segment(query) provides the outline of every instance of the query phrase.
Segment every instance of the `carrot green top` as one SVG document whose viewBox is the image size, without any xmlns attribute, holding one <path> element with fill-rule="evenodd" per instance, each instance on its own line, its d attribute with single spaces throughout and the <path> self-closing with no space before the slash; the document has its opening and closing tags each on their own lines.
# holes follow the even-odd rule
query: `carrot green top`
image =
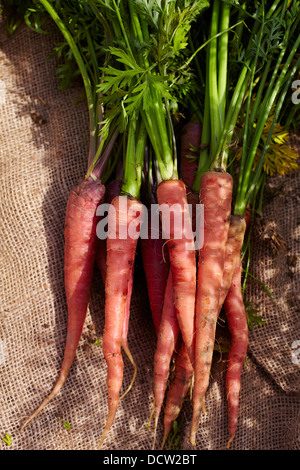
<svg viewBox="0 0 300 470">
<path fill-rule="evenodd" d="M 292 79 L 299 65 L 298 53 L 300 37 L 297 31 L 300 18 L 300 9 L 299 2 L 292 2 L 275 0 L 258 3 L 254 7 L 244 2 L 223 2 L 218 0 L 213 2 L 211 10 L 210 40 L 207 53 L 206 66 L 205 97 L 202 142 L 199 158 L 198 172 L 195 181 L 194 190 L 199 190 L 201 176 L 206 170 L 215 168 L 226 171 L 230 165 L 229 156 L 233 141 L 236 137 L 237 122 L 242 120 L 242 111 L 244 114 L 244 123 L 237 136 L 242 143 L 242 150 L 238 168 L 239 175 L 235 191 L 234 213 L 242 216 L 261 179 L 265 157 L 275 124 L 279 118 L 281 109 Z M 234 56 L 228 48 L 230 25 L 233 21 L 236 26 Z M 262 141 L 261 137 L 272 111 L 273 119 L 268 136 Z M 228 71 L 233 63 L 238 72 L 229 77 Z M 254 159 L 257 163 L 254 172 Z"/>
</svg>

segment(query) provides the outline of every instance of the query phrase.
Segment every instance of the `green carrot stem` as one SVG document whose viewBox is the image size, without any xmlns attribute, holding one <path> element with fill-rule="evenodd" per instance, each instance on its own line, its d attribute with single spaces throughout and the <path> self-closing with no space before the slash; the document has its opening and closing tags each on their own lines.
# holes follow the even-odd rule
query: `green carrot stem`
<svg viewBox="0 0 300 470">
<path fill-rule="evenodd" d="M 285 62 L 280 74 L 271 90 L 270 97 L 267 93 L 268 102 L 264 99 L 265 106 L 262 108 L 262 112 L 258 120 L 248 155 L 247 162 L 245 169 L 240 175 L 240 190 L 237 195 L 235 206 L 235 213 L 238 215 L 243 215 L 245 208 L 247 204 L 250 179 L 254 160 L 261 136 L 267 119 L 274 103 L 277 97 L 291 62 L 300 44 L 300 35 L 299 35 L 292 48 Z M 276 68 L 273 73 L 277 75 Z M 263 164 L 260 160 L 260 166 Z M 294 66 L 292 70 L 296 70 Z"/>
<path fill-rule="evenodd" d="M 209 46 L 209 60 L 208 64 L 209 72 L 208 85 L 210 92 L 210 114 L 211 134 L 210 149 L 211 153 L 215 158 L 220 132 L 221 124 L 220 119 L 219 102 L 219 96 L 217 72 L 218 68 L 217 57 L 217 39 L 213 39 Z M 219 0 L 214 0 L 212 9 L 211 26 L 211 37 L 214 37 L 218 33 L 219 15 L 220 4 Z"/>
<path fill-rule="evenodd" d="M 218 165 L 225 171 L 227 166 L 228 161 L 229 147 L 235 128 L 238 117 L 244 98 L 246 90 L 248 85 L 248 81 L 250 73 L 248 68 L 249 67 L 245 66 L 240 74 L 238 82 L 234 92 L 226 115 L 225 124 L 220 137 L 219 145 L 217 153 L 219 163 L 213 162 L 212 168 Z"/>
<path fill-rule="evenodd" d="M 241 20 L 236 23 L 227 29 L 212 36 L 206 41 L 201 44 L 179 68 L 178 70 L 183 70 L 187 68 L 194 59 L 197 54 L 203 49 L 208 46 L 211 42 L 218 38 L 222 35 L 231 31 L 237 27 L 243 22 Z"/>
<path fill-rule="evenodd" d="M 237 52 L 238 50 L 242 40 L 242 36 L 244 27 L 244 19 L 246 15 L 246 10 L 245 12 L 246 6 L 246 2 L 244 2 L 241 6 L 238 13 L 238 16 L 240 23 L 236 28 L 233 40 L 233 47 Z"/>
<path fill-rule="evenodd" d="M 144 119 L 144 125 L 148 131 L 150 140 L 157 153 L 156 154 L 162 178 L 163 179 L 169 179 L 176 176 L 177 172 L 173 156 L 173 146 L 169 136 L 167 123 L 168 121 L 168 114 L 163 102 L 164 98 L 157 91 L 155 87 L 150 85 L 151 106 L 141 114 Z M 144 40 L 144 34 L 148 39 L 148 31 L 144 20 L 140 18 L 134 6 L 134 2 L 129 0 L 129 7 L 134 33 L 142 44 Z M 149 67 L 149 61 L 144 57 L 140 58 L 144 67 Z"/>
<path fill-rule="evenodd" d="M 141 186 L 145 147 L 146 143 L 146 134 L 145 127 L 142 121 L 138 122 L 136 118 L 130 119 L 127 131 L 127 141 L 125 163 L 124 174 L 122 186 L 122 193 L 129 195 L 135 198 L 139 198 Z"/>
<path fill-rule="evenodd" d="M 226 114 L 225 122 L 221 134 L 219 141 L 218 148 L 216 152 L 216 161 L 213 161 L 212 168 L 219 166 L 224 169 L 226 169 L 228 154 L 228 145 L 232 137 L 238 116 L 238 113 L 246 91 L 251 72 L 254 66 L 254 61 L 249 58 L 245 60 L 244 65 L 241 71 L 230 102 Z M 264 1 L 259 7 L 259 12 L 253 26 L 253 34 L 262 34 L 262 25 L 260 19 L 264 6 Z M 276 9 L 279 2 L 276 0 L 272 5 L 266 15 L 266 18 L 270 18 L 272 14 Z M 249 41 L 248 50 L 251 46 L 251 36 Z M 242 23 L 242 19 L 237 25 L 237 28 Z M 241 14 L 240 18 L 242 18 Z"/>
<path fill-rule="evenodd" d="M 211 162 L 209 157 L 210 131 L 210 107 L 209 103 L 210 95 L 209 88 L 207 85 L 205 89 L 204 114 L 201 139 L 201 146 L 200 150 L 199 155 L 198 167 L 193 186 L 193 190 L 196 192 L 200 192 L 200 184 L 202 175 L 208 170 Z M 208 83 L 208 67 L 206 67 L 206 83 Z M 207 52 L 207 58 L 209 55 L 209 46 Z"/>
<path fill-rule="evenodd" d="M 266 173 L 264 172 L 262 172 L 260 188 L 259 196 L 258 200 L 258 204 L 256 209 L 256 213 L 261 216 L 262 216 L 263 199 L 264 191 L 266 180 Z"/>
<path fill-rule="evenodd" d="M 112 2 L 114 6 L 115 11 L 122 34 L 123 39 L 125 40 L 126 46 L 132 57 L 134 57 L 128 36 L 127 37 L 126 29 L 121 16 L 119 7 L 117 5 L 115 0 L 112 0 Z M 121 35 L 121 34 L 119 34 L 119 38 Z"/>
<path fill-rule="evenodd" d="M 141 43 L 144 41 L 144 34 L 145 30 L 142 30 L 141 23 L 138 15 L 135 9 L 134 10 L 134 5 L 133 0 L 128 0 L 129 8 L 132 22 L 134 34 L 138 38 Z M 149 67 L 149 62 L 148 65 Z"/>
<path fill-rule="evenodd" d="M 119 130 L 117 127 L 112 134 L 107 140 L 107 143 L 105 147 L 98 148 L 98 152 L 97 152 L 95 157 L 95 161 L 93 161 L 87 172 L 86 178 L 90 177 L 96 180 L 101 178 L 103 185 L 111 174 L 113 167 L 107 176 L 103 171 L 107 164 L 108 158 L 111 154 L 117 139 L 119 135 Z M 101 157 L 98 160 L 97 153 L 101 153 Z"/>
<path fill-rule="evenodd" d="M 218 46 L 218 63 L 219 67 L 218 72 L 218 92 L 219 100 L 220 122 L 220 127 L 224 126 L 225 110 L 226 106 L 227 84 L 227 78 L 228 56 L 228 32 L 221 35 L 219 39 Z M 220 32 L 227 31 L 229 26 L 230 16 L 230 5 L 223 2 L 222 7 L 220 22 Z"/>
<path fill-rule="evenodd" d="M 247 101 L 246 113 L 244 129 L 243 138 L 242 156 L 241 158 L 240 167 L 239 171 L 241 176 L 243 173 L 245 164 L 248 152 L 248 141 L 249 123 L 251 108 L 252 92 L 254 80 L 254 76 L 256 71 L 259 51 L 262 42 L 262 38 L 264 29 L 264 23 L 265 13 L 263 8 L 261 16 L 262 20 L 261 25 L 257 47 L 253 64 L 251 67 L 249 90 Z M 241 182 L 241 178 L 239 178 L 238 183 L 238 187 L 237 191 L 239 194 Z"/>
<path fill-rule="evenodd" d="M 189 33 L 189 43 L 192 53 L 194 57 L 193 61 L 194 61 L 196 72 L 197 70 L 197 75 L 199 78 L 201 83 L 205 84 L 201 66 L 200 65 L 198 58 L 198 57 L 195 53 L 196 50 L 195 47 L 192 37 L 191 33 Z"/>
<path fill-rule="evenodd" d="M 263 165 L 267 151 L 268 151 L 274 128 L 278 120 L 280 112 L 288 90 L 290 86 L 292 78 L 296 72 L 299 67 L 300 63 L 300 56 L 295 65 L 290 71 L 288 75 L 288 79 L 285 80 L 285 85 L 279 97 L 271 126 L 265 143 L 259 163 L 255 172 L 254 177 L 249 186 L 248 194 L 249 194 L 248 198 L 255 189 L 261 173 L 263 169 Z"/>
<path fill-rule="evenodd" d="M 269 59 L 266 64 L 263 72 L 255 99 L 251 112 L 251 114 L 249 122 L 249 129 L 253 129 L 255 121 L 257 117 L 258 110 L 260 106 L 262 100 L 262 96 L 266 82 L 272 62 L 272 59 Z"/>
</svg>

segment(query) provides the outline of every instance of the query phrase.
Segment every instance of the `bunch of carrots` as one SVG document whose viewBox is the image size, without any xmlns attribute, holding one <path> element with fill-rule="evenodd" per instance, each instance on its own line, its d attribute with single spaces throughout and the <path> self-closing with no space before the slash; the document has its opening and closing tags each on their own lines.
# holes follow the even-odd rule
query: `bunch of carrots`
<svg viewBox="0 0 300 470">
<path fill-rule="evenodd" d="M 50 394 L 25 422 L 23 428 L 58 394 L 65 382 L 74 359 L 88 309 L 94 264 L 98 264 L 105 287 L 105 326 L 103 334 L 103 352 L 107 365 L 108 414 L 99 444 L 100 449 L 114 421 L 120 398 L 124 367 L 122 350 L 126 353 L 134 368 L 132 381 L 126 393 L 133 387 L 137 367 L 128 345 L 127 336 L 130 325 L 130 303 L 134 280 L 135 253 L 140 243 L 150 306 L 157 338 L 154 360 L 153 407 L 150 419 L 154 419 L 153 449 L 155 448 L 156 432 L 162 409 L 164 424 L 163 448 L 182 407 L 186 395 L 191 390 L 193 412 L 190 435 L 191 444 L 196 445 L 200 413 L 206 413 L 205 396 L 209 385 L 216 335 L 216 327 L 221 311 L 225 310 L 231 341 L 226 378 L 226 394 L 228 405 L 228 447 L 234 438 L 237 428 L 241 374 L 248 347 L 248 326 L 244 298 L 245 277 L 243 271 L 249 267 L 250 225 L 262 200 L 266 173 L 266 162 L 275 124 L 288 118 L 283 113 L 293 78 L 299 66 L 299 2 L 267 1 L 253 5 L 243 1 L 143 0 L 79 0 L 63 3 L 47 0 L 27 4 L 26 22 L 36 29 L 40 19 L 48 14 L 62 35 L 70 64 L 61 69 L 66 75 L 76 68 L 85 89 L 89 113 L 90 143 L 86 174 L 70 194 L 66 210 L 65 227 L 65 284 L 68 312 L 68 322 L 65 352 L 59 378 Z M 104 222 L 105 204 L 109 204 L 107 237 L 97 236 L 98 221 Z M 151 232 L 151 206 L 159 207 L 160 220 L 157 233 Z M 203 209 L 200 224 L 196 213 L 200 204 Z M 170 367 L 175 359 L 175 371 L 170 382 Z M 268 124 L 267 138 L 261 138 Z M 201 230 L 201 244 L 195 243 Z"/>
</svg>

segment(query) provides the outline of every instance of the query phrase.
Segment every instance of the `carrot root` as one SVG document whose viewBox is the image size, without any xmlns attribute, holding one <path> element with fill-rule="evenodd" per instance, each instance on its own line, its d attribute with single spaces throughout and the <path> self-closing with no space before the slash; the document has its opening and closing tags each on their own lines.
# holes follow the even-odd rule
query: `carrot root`
<svg viewBox="0 0 300 470">
<path fill-rule="evenodd" d="M 176 311 L 174 305 L 174 301 L 172 275 L 172 271 L 170 269 L 165 294 L 164 303 L 159 331 L 154 359 L 154 398 L 155 396 L 154 428 L 153 449 L 154 449 L 156 438 L 156 431 L 167 385 L 171 360 L 179 334 L 179 325 L 177 319 Z"/>
<path fill-rule="evenodd" d="M 100 181 L 95 181 L 85 180 L 72 189 L 69 196 L 66 210 L 65 223 L 65 247 L 64 264 L 66 297 L 67 301 L 68 317 L 67 334 L 63 361 L 58 380 L 52 391 L 41 404 L 38 408 L 24 423 L 21 428 L 22 431 L 32 419 L 37 416 L 60 391 L 66 380 L 74 359 L 86 316 L 92 282 L 94 262 L 96 255 L 96 228 L 97 220 L 96 211 L 104 196 L 105 188 Z"/>
<path fill-rule="evenodd" d="M 100 449 L 114 421 L 119 401 L 120 390 L 122 385 L 124 364 L 121 351 L 123 336 L 126 304 L 135 256 L 136 248 L 139 232 L 143 207 L 141 203 L 137 200 L 126 196 L 117 196 L 113 200 L 110 206 L 108 217 L 107 256 L 107 267 L 105 285 L 105 325 L 103 337 L 103 351 L 107 366 L 108 413 L 105 427 L 101 438 L 98 447 Z"/>
<path fill-rule="evenodd" d="M 163 449 L 173 426 L 174 421 L 176 420 L 181 410 L 185 398 L 191 386 L 194 374 L 194 370 L 188 355 L 184 344 L 183 344 L 176 359 L 174 377 L 167 394 L 166 403 L 164 411 L 164 433 L 161 446 L 161 450 Z"/>
<path fill-rule="evenodd" d="M 228 421 L 229 435 L 228 448 L 234 439 L 237 427 L 239 402 L 239 396 L 241 385 L 241 373 L 247 352 L 248 342 L 248 332 L 247 317 L 244 304 L 241 285 L 241 280 L 242 264 L 240 258 L 236 265 L 231 285 L 224 303 L 226 315 L 231 336 L 231 347 L 228 360 L 228 367 L 226 375 L 226 393 L 228 405 Z"/>
<path fill-rule="evenodd" d="M 227 241 L 226 240 L 224 263 L 224 267 L 221 286 L 219 302 L 219 312 L 223 305 L 232 282 L 232 280 L 236 264 L 240 256 L 246 228 L 246 223 L 244 219 L 238 216 L 231 215 Z"/>
<path fill-rule="evenodd" d="M 225 248 L 228 235 L 233 183 L 232 178 L 228 173 L 220 172 L 207 172 L 201 177 L 200 200 L 204 205 L 204 237 L 203 246 L 199 251 L 197 291 L 196 296 L 195 333 L 195 380 L 193 392 L 193 413 L 190 437 L 192 445 L 196 445 L 195 439 L 201 412 L 205 409 L 204 397 L 208 386 L 215 338 L 216 325 L 219 313 L 219 304 L 224 266 Z"/>
<path fill-rule="evenodd" d="M 131 389 L 135 380 L 137 373 L 137 366 L 128 345 L 128 341 L 127 339 L 129 323 L 130 313 L 130 306 L 133 286 L 134 274 L 134 267 L 131 273 L 129 282 L 125 308 L 125 313 L 123 329 L 122 346 L 125 353 L 133 367 L 133 375 L 130 383 L 128 387 L 120 398 L 123 399 Z M 106 267 L 106 240 L 98 239 L 97 252 L 96 257 L 96 261 L 104 284 L 105 286 L 107 268 Z M 114 198 L 120 195 L 121 187 L 121 179 L 116 179 L 109 182 L 106 188 L 105 201 L 107 204 L 111 204 Z"/>
<path fill-rule="evenodd" d="M 166 236 L 173 281 L 174 301 L 178 321 L 183 340 L 186 345 L 188 353 L 193 364 L 194 342 L 194 325 L 196 282 L 196 265 L 195 246 L 192 231 L 192 224 L 189 212 L 186 192 L 186 188 L 183 182 L 179 180 L 170 180 L 161 182 L 157 189 L 157 197 L 161 212 L 162 228 L 164 235 Z M 166 208 L 167 218 L 163 213 Z M 169 223 L 168 227 L 165 226 Z"/>
<path fill-rule="evenodd" d="M 156 333 L 158 333 L 160 324 L 164 300 L 165 290 L 169 273 L 169 262 L 167 250 L 163 248 L 165 241 L 159 232 L 158 238 L 151 239 L 151 231 L 149 231 L 148 238 L 141 238 L 140 241 L 142 260 L 147 286 L 147 290 L 152 317 L 152 318 Z M 150 214 L 149 216 L 149 229 L 151 221 Z"/>
<path fill-rule="evenodd" d="M 197 171 L 198 167 L 198 156 L 201 142 L 202 130 L 202 124 L 198 122 L 189 121 L 183 126 L 180 138 L 181 143 L 180 160 L 180 175 L 182 179 L 188 188 L 192 188 Z"/>
</svg>

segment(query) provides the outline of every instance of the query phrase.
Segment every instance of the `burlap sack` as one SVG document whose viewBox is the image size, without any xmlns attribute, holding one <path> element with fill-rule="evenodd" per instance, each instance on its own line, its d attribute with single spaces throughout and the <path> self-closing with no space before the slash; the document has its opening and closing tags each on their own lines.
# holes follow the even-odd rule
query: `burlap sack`
<svg viewBox="0 0 300 470">
<path fill-rule="evenodd" d="M 83 91 L 79 86 L 62 92 L 55 77 L 56 59 L 49 59 L 54 39 L 53 35 L 37 35 L 22 25 L 11 38 L 0 21 L 0 80 L 1 236 L 0 282 L 1 288 L 0 325 L 0 437 L 11 436 L 11 446 L 0 438 L 0 450 L 83 450 L 96 448 L 104 426 L 107 412 L 106 387 L 106 366 L 101 346 L 93 344 L 97 338 L 101 344 L 104 322 L 104 299 L 101 279 L 96 269 L 89 311 L 75 361 L 63 390 L 21 434 L 20 427 L 24 420 L 41 402 L 51 390 L 58 376 L 65 343 L 67 316 L 63 279 L 63 231 L 66 203 L 70 189 L 85 173 L 88 144 L 88 116 Z M 231 449 L 299 449 L 300 383 L 300 358 L 296 347 L 300 339 L 299 322 L 299 258 L 300 228 L 299 201 L 300 173 L 283 178 L 277 178 L 269 182 L 268 202 L 264 209 L 267 225 L 262 221 L 252 248 L 251 274 L 266 284 L 273 294 L 272 299 L 257 281 L 249 279 L 246 295 L 267 322 L 266 326 L 251 332 L 247 361 L 243 370 L 238 431 Z M 138 374 L 132 390 L 120 403 L 115 422 L 102 449 L 136 450 L 152 448 L 152 432 L 146 429 L 153 401 L 152 387 L 155 340 L 140 257 L 138 252 L 129 334 L 129 344 L 138 367 Z M 197 439 L 197 449 L 225 449 L 228 437 L 225 389 L 226 357 L 214 361 L 206 403 L 208 415 L 201 418 Z M 188 396 L 182 410 L 179 449 L 190 450 L 189 435 L 192 407 Z M 132 367 L 125 357 L 124 391 L 131 379 Z M 280 247 L 271 243 L 274 230 L 281 241 Z M 160 421 L 157 440 L 160 444 L 163 429 Z"/>
</svg>

